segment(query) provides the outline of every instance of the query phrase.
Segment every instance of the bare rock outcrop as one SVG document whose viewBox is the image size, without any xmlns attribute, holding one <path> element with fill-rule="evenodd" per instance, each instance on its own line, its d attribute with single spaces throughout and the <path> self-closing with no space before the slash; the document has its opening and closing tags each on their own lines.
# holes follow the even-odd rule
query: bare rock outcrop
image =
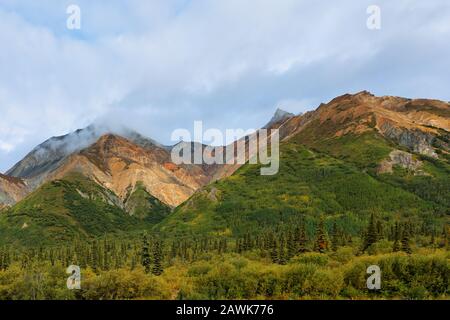
<svg viewBox="0 0 450 320">
<path fill-rule="evenodd" d="M 417 175 L 424 175 L 425 173 L 421 168 L 423 164 L 420 160 L 417 160 L 413 154 L 404 151 L 398 150 L 393 150 L 389 155 L 389 159 L 383 161 L 380 165 L 378 169 L 378 173 L 393 173 L 393 166 L 397 165 L 412 172 Z"/>
</svg>

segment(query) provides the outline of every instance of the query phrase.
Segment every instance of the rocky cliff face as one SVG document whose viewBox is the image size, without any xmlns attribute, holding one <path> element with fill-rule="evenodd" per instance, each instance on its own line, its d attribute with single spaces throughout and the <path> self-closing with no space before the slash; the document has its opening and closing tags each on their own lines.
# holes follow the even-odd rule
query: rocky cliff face
<svg viewBox="0 0 450 320">
<path fill-rule="evenodd" d="M 0 174 L 0 201 L 1 207 L 10 206 L 14 204 L 21 199 L 26 196 L 30 189 L 25 182 L 21 179 L 7 176 Z"/>
<path fill-rule="evenodd" d="M 442 149 L 446 152 L 450 151 L 448 143 L 450 128 L 450 104 L 441 101 L 421 99 L 413 100 L 404 98 L 387 96 L 383 97 L 377 97 L 368 92 L 364 91 L 353 95 L 349 94 L 338 97 L 326 104 L 321 104 L 318 109 L 300 116 L 290 118 L 281 128 L 286 131 L 285 141 L 310 126 L 320 127 L 322 136 L 330 138 L 342 136 L 348 133 L 359 134 L 369 131 L 375 130 L 383 136 L 399 146 L 405 147 L 412 152 L 437 158 L 436 147 Z"/>
<path fill-rule="evenodd" d="M 108 134 L 103 136 L 93 145 L 67 158 L 62 165 L 47 177 L 51 180 L 64 177 L 67 173 L 75 171 L 83 174 L 115 193 L 120 199 L 125 200 L 129 189 L 135 187 L 138 183 L 142 184 L 146 191 L 164 203 L 172 206 L 176 206 L 187 199 L 199 188 L 209 182 L 210 177 L 199 165 L 175 165 L 171 160 L 169 151 L 164 148 L 155 145 L 145 148 L 135 144 L 129 140 L 112 134 Z"/>
<path fill-rule="evenodd" d="M 271 119 L 263 128 L 272 128 L 277 127 L 283 123 L 287 120 L 295 116 L 294 114 L 287 112 L 279 108 L 278 107 L 275 113 Z"/>
<path fill-rule="evenodd" d="M 81 129 L 67 135 L 51 138 L 36 147 L 23 159 L 19 162 L 6 173 L 7 175 L 20 178 L 29 179 L 32 184 L 40 184 L 47 174 L 59 167 L 64 159 L 73 153 L 75 153 L 87 147 L 96 141 L 99 136 L 99 131 L 95 126 L 91 126 L 84 129 Z"/>
<path fill-rule="evenodd" d="M 378 173 L 393 173 L 393 168 L 396 164 L 402 168 L 406 169 L 416 175 L 425 175 L 426 173 L 421 169 L 423 164 L 422 161 L 418 160 L 413 154 L 399 150 L 393 150 L 389 155 L 389 159 L 383 160 L 378 169 Z"/>
</svg>

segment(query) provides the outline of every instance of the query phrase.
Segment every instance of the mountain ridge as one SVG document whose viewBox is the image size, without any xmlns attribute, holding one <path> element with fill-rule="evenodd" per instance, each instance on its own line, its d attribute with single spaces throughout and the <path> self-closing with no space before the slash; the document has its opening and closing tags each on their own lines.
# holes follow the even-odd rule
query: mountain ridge
<svg viewBox="0 0 450 320">
<path fill-rule="evenodd" d="M 346 94 L 336 97 L 326 104 L 322 103 L 317 109 L 297 116 L 277 108 L 272 118 L 264 128 L 279 128 L 281 140 L 288 140 L 306 128 L 314 126 L 319 127 L 330 120 L 341 128 L 332 134 L 336 137 L 342 136 L 349 132 L 358 133 L 374 128 L 384 136 L 407 148 L 411 152 L 415 152 L 437 158 L 432 144 L 438 144 L 444 153 L 448 154 L 450 149 L 448 141 L 450 128 L 449 113 L 449 103 L 431 99 L 410 99 L 392 96 L 377 97 L 367 91 L 362 91 L 355 94 Z M 95 171 L 91 164 L 87 164 L 76 155 L 81 154 L 88 155 L 87 150 L 105 135 L 116 135 L 112 131 L 122 132 L 124 138 L 145 149 L 153 150 L 155 154 L 154 162 L 159 160 L 162 167 L 175 173 L 179 168 L 168 159 L 168 153 L 181 142 L 172 146 L 164 146 L 130 129 L 124 128 L 115 131 L 104 125 L 91 125 L 83 129 L 79 129 L 66 135 L 51 138 L 34 148 L 31 152 L 8 171 L 6 176 L 21 178 L 28 186 L 27 191 L 33 190 L 52 177 L 62 177 L 58 172 L 67 172 L 67 167 L 82 169 L 83 165 L 89 168 L 89 172 Z M 187 189 L 195 190 L 212 181 L 219 180 L 234 173 L 241 165 L 233 165 L 204 165 L 200 166 L 182 167 L 183 170 L 191 170 L 202 177 L 198 183 L 189 182 L 181 197 L 177 196 L 159 198 L 174 207 L 192 194 Z M 126 187 L 121 187 L 118 191 L 122 197 Z M 11 196 L 7 203 L 11 205 Z M 216 147 L 214 152 L 221 152 Z M 4 182 L 2 189 L 7 189 Z M 195 148 L 191 141 L 191 149 Z M 94 155 L 91 159 L 99 159 Z M 180 175 L 188 178 L 186 174 Z M 108 180 L 105 176 L 102 180 Z M 69 163 L 75 161 L 74 165 Z M 101 162 L 96 161 L 101 166 Z M 16 200 L 21 200 L 16 196 Z"/>
<path fill-rule="evenodd" d="M 21 200 L 32 191 L 53 181 L 62 181 L 75 172 L 117 197 L 116 205 L 121 214 L 144 217 L 146 212 L 154 217 L 155 228 L 165 232 L 176 229 L 204 232 L 239 233 L 244 229 L 232 228 L 224 213 L 225 208 L 240 211 L 237 201 L 242 203 L 243 217 L 253 217 L 249 220 L 238 219 L 244 225 L 250 224 L 256 213 L 261 214 L 261 221 L 273 221 L 274 217 L 266 215 L 275 208 L 291 212 L 295 206 L 284 203 L 292 194 L 300 199 L 308 199 L 302 210 L 319 214 L 329 213 L 327 207 L 336 209 L 340 215 L 345 215 L 345 210 L 358 208 L 367 216 L 368 212 L 355 205 L 351 207 L 341 201 L 331 199 L 338 196 L 350 203 L 347 193 L 340 191 L 337 184 L 346 185 L 345 176 L 352 182 L 347 191 L 359 194 L 360 200 L 387 215 L 390 209 L 394 215 L 419 214 L 407 202 L 414 203 L 430 215 L 450 211 L 450 204 L 443 192 L 449 192 L 450 159 L 449 155 L 450 105 L 446 102 L 435 100 L 402 98 L 389 96 L 377 97 L 366 91 L 353 94 L 344 94 L 320 105 L 317 109 L 297 116 L 277 110 L 269 127 L 280 129 L 281 155 L 281 172 L 273 177 L 255 176 L 258 165 L 241 164 L 223 165 L 176 165 L 171 160 L 170 153 L 173 147 L 164 146 L 135 132 L 132 139 L 109 133 L 103 134 L 87 147 L 67 155 L 57 150 L 52 161 L 22 162 L 21 172 L 25 176 L 28 169 L 39 163 L 43 164 L 37 175 L 25 179 L 0 176 L 0 199 L 13 208 L 5 214 L 29 200 Z M 405 210 L 385 204 L 378 205 L 367 198 L 361 191 L 374 194 L 385 202 L 388 197 L 381 188 L 386 188 L 403 199 Z M 310 175 L 321 177 L 329 172 L 331 186 L 312 179 Z M 12 189 L 11 185 L 27 187 L 23 193 L 15 191 L 16 199 L 10 195 Z M 248 148 L 248 136 L 231 144 L 242 142 L 246 145 L 246 161 L 251 157 Z M 264 213 L 263 194 L 273 207 Z M 179 142 L 184 146 L 194 148 L 195 142 Z M 254 187 L 259 193 L 253 194 L 246 185 Z M 307 177 L 306 184 L 294 181 Z M 358 229 L 361 223 L 355 223 L 351 228 Z M 223 152 L 217 146 L 212 152 Z M 324 194 L 317 189 L 329 190 Z M 203 228 L 197 229 L 197 224 L 202 224 Z M 242 191 L 236 194 L 233 189 Z M 208 146 L 201 145 L 202 150 Z"/>
</svg>

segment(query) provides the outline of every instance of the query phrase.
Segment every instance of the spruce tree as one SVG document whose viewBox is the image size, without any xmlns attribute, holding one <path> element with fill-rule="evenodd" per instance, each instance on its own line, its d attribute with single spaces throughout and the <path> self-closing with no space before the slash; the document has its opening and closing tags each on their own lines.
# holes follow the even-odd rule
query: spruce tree
<svg viewBox="0 0 450 320">
<path fill-rule="evenodd" d="M 321 218 L 316 232 L 316 240 L 314 249 L 318 252 L 323 253 L 327 250 L 328 246 L 328 242 L 327 241 L 325 232 L 324 227 L 324 222 L 323 218 Z"/>
<path fill-rule="evenodd" d="M 283 265 L 287 263 L 286 248 L 286 239 L 284 235 L 282 233 L 279 243 L 278 253 L 279 259 L 279 263 Z"/>
<path fill-rule="evenodd" d="M 242 248 L 241 241 L 238 237 L 238 239 L 236 239 L 236 252 L 239 254 L 243 253 L 242 252 Z"/>
<path fill-rule="evenodd" d="M 148 240 L 146 234 L 144 234 L 143 237 L 142 249 L 141 254 L 141 263 L 144 268 L 146 273 L 149 273 L 150 271 L 151 263 L 150 258 L 149 245 Z"/>
<path fill-rule="evenodd" d="M 247 251 L 252 249 L 252 241 L 250 233 L 247 233 L 244 237 L 244 251 Z"/>
<path fill-rule="evenodd" d="M 107 240 L 105 237 L 103 244 L 103 269 L 105 270 L 109 270 L 110 268 L 109 249 L 110 249 L 108 243 L 107 244 Z"/>
<path fill-rule="evenodd" d="M 224 237 L 222 244 L 222 252 L 225 253 L 228 251 L 228 240 L 225 238 Z"/>
<path fill-rule="evenodd" d="M 0 270 L 2 270 L 6 269 L 4 261 L 5 260 L 4 256 L 5 258 L 4 249 L 2 248 L 0 248 Z"/>
<path fill-rule="evenodd" d="M 363 246 L 362 250 L 363 252 L 367 250 L 370 246 L 378 241 L 378 231 L 376 226 L 375 217 L 373 213 L 372 212 L 367 230 L 365 234 Z"/>
<path fill-rule="evenodd" d="M 155 243 L 154 247 L 153 256 L 153 265 L 152 272 L 153 274 L 158 276 L 162 274 L 163 270 L 162 265 L 162 258 L 163 260 L 162 253 L 162 245 L 160 241 L 158 239 Z"/>
<path fill-rule="evenodd" d="M 300 226 L 296 230 L 297 253 L 304 253 L 307 251 L 306 244 L 307 240 L 306 235 L 305 224 L 303 221 Z"/>
<path fill-rule="evenodd" d="M 449 241 L 449 237 L 448 230 L 446 225 L 444 225 L 443 228 L 441 235 L 441 239 L 439 243 L 439 246 L 442 248 L 446 248 L 448 245 Z"/>
<path fill-rule="evenodd" d="M 296 253 L 296 246 L 295 237 L 293 232 L 289 232 L 288 234 L 287 247 L 287 258 L 288 260 L 292 258 Z"/>
<path fill-rule="evenodd" d="M 170 254 L 170 258 L 173 259 L 177 256 L 177 246 L 175 241 L 174 240 L 171 244 Z"/>
<path fill-rule="evenodd" d="M 55 265 L 55 257 L 53 248 L 50 248 L 49 255 L 49 259 L 52 267 L 53 266 Z"/>
<path fill-rule="evenodd" d="M 130 270 L 132 271 L 136 268 L 137 262 L 136 262 L 137 260 L 135 255 L 133 254 L 131 258 L 130 265 Z"/>
<path fill-rule="evenodd" d="M 97 240 L 94 240 L 92 244 L 91 253 L 91 259 L 90 264 L 91 268 L 95 271 L 97 271 L 99 267 L 99 258 L 98 245 Z M 69 259 L 67 249 L 64 255 L 64 265 L 68 266 L 68 261 Z"/>
<path fill-rule="evenodd" d="M 412 252 L 409 241 L 409 235 L 407 231 L 405 230 L 403 234 L 402 241 L 401 239 L 402 251 L 403 251 L 409 254 L 413 253 Z"/>
<path fill-rule="evenodd" d="M 378 220 L 376 224 L 377 234 L 377 241 L 378 241 L 384 238 L 384 230 L 383 225 L 381 220 Z"/>
<path fill-rule="evenodd" d="M 400 251 L 400 243 L 399 245 L 400 237 L 400 232 L 398 223 L 396 222 L 394 230 L 394 239 L 393 248 L 393 252 L 397 252 Z"/>
<path fill-rule="evenodd" d="M 335 221 L 333 224 L 331 238 L 331 247 L 332 251 L 337 251 L 339 239 L 339 235 L 337 225 Z"/>
<path fill-rule="evenodd" d="M 278 245 L 276 239 L 273 239 L 271 246 L 271 250 L 270 252 L 271 258 L 273 263 L 278 263 L 279 261 L 279 254 Z"/>
</svg>

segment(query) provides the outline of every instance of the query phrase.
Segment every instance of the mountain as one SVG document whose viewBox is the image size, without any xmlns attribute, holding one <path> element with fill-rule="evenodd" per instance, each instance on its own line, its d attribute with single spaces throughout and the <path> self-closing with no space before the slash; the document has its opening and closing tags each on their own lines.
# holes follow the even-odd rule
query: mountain
<svg viewBox="0 0 450 320">
<path fill-rule="evenodd" d="M 52 244 L 69 241 L 75 238 L 91 238 L 106 234 L 127 234 L 158 223 L 169 214 L 172 208 L 185 200 L 210 180 L 209 174 L 199 165 L 176 165 L 171 162 L 170 151 L 172 147 L 167 147 L 130 130 L 121 130 L 122 136 L 110 133 L 102 134 L 108 129 L 91 126 L 64 136 L 51 138 L 34 149 L 7 173 L 14 176 L 0 175 L 0 200 L 2 213 L 0 217 L 0 243 L 41 244 Z"/>
<path fill-rule="evenodd" d="M 34 190 L 44 183 L 62 177 L 70 171 L 77 171 L 101 184 L 114 192 L 123 200 L 127 193 L 128 188 L 133 188 L 137 182 L 142 182 L 148 192 L 169 206 L 176 206 L 190 196 L 196 189 L 209 181 L 208 174 L 201 166 L 193 165 L 187 165 L 177 166 L 171 163 L 170 156 L 171 147 L 164 146 L 131 130 L 125 129 L 119 130 L 120 134 L 112 134 L 108 127 L 93 125 L 63 136 L 51 138 L 35 148 L 23 159 L 7 172 L 8 176 L 21 179 L 29 185 L 28 191 Z M 22 194 L 14 201 L 10 201 L 10 204 L 22 198 L 26 194 Z"/>
<path fill-rule="evenodd" d="M 275 113 L 271 119 L 263 128 L 268 128 L 275 127 L 283 123 L 287 120 L 295 116 L 294 114 L 287 112 L 279 108 L 278 107 Z"/>
<path fill-rule="evenodd" d="M 0 242 L 27 245 L 52 245 L 57 243 L 68 242 L 78 239 L 88 239 L 109 234 L 119 235 L 126 237 L 136 231 L 141 230 L 153 223 L 162 219 L 159 211 L 155 217 L 150 209 L 145 215 L 128 214 L 120 200 L 116 195 L 93 181 L 80 174 L 71 173 L 62 178 L 45 183 L 17 204 L 0 215 Z M 170 211 L 166 206 L 166 214 Z"/>
<path fill-rule="evenodd" d="M 8 188 L 1 186 L 2 194 L 11 189 L 10 184 L 24 187 L 15 196 L 7 199 L 7 204 L 14 207 L 4 212 L 0 226 L 1 235 L 0 242 L 16 242 L 24 244 L 61 242 L 78 237 L 92 238 L 102 233 L 114 233 L 157 224 L 168 216 L 172 208 L 183 202 L 208 183 L 233 174 L 241 165 L 174 164 L 171 160 L 171 152 L 176 148 L 193 151 L 196 147 L 204 151 L 207 146 L 192 142 L 182 142 L 170 147 L 162 145 L 131 130 L 123 129 L 121 135 L 109 133 L 106 127 L 90 126 L 66 135 L 49 139 L 35 148 L 23 159 L 7 172 L 10 176 L 4 176 L 3 180 L 8 182 Z M 212 151 L 222 155 L 225 160 L 232 160 L 237 156 L 226 157 L 220 148 L 212 148 Z M 235 143 L 243 141 L 248 149 L 248 138 L 244 137 Z M 101 225 L 88 227 L 86 221 Z M 92 217 L 86 217 L 87 212 L 91 212 Z M 281 124 L 281 119 L 277 119 L 277 125 Z"/>
<path fill-rule="evenodd" d="M 7 176 L 0 174 L 0 209 L 2 206 L 10 206 L 14 204 L 25 196 L 29 192 L 29 188 L 25 182 L 22 179 L 13 177 Z"/>
<path fill-rule="evenodd" d="M 36 147 L 20 161 L 5 173 L 9 176 L 25 179 L 28 179 L 38 185 L 43 180 L 47 174 L 58 167 L 65 158 L 71 154 L 79 151 L 95 142 L 98 138 L 102 130 L 97 127 L 92 125 L 84 129 L 80 129 L 72 133 L 65 135 L 51 138 Z"/>
<path fill-rule="evenodd" d="M 246 164 L 174 164 L 171 159 L 172 149 L 183 147 L 193 150 L 197 147 L 204 151 L 208 146 L 192 142 L 181 142 L 173 146 L 164 146 L 131 130 L 124 130 L 119 134 L 91 127 L 60 137 L 50 139 L 36 148 L 8 172 L 8 176 L 0 176 L 0 200 L 12 207 L 0 213 L 0 243 L 18 242 L 22 244 L 67 241 L 76 237 L 93 238 L 102 234 L 131 235 L 145 227 L 171 236 L 240 236 L 248 232 L 256 233 L 270 227 L 294 223 L 301 216 L 312 224 L 321 216 L 328 216 L 327 223 L 336 222 L 349 234 L 359 235 L 369 216 L 375 212 L 389 224 L 399 217 L 433 230 L 448 219 L 450 211 L 450 158 L 449 154 L 450 108 L 448 103 L 436 100 L 378 97 L 365 91 L 338 97 L 312 111 L 296 116 L 279 109 L 264 128 L 280 130 L 280 172 L 272 176 L 261 176 L 260 165 Z M 246 150 L 245 160 L 252 158 L 248 135 L 233 143 L 233 148 L 242 143 Z M 209 147 L 211 153 L 227 160 L 236 160 L 236 155 L 227 157 L 220 147 Z"/>
<path fill-rule="evenodd" d="M 116 133 L 121 136 L 144 148 L 151 148 L 155 146 L 159 148 L 165 148 L 155 141 L 145 137 L 134 131 L 127 128 L 112 129 L 106 125 L 102 124 L 94 124 L 87 127 L 62 136 L 52 137 L 36 147 L 19 162 L 6 172 L 6 175 L 29 180 L 35 186 L 45 181 L 48 174 L 56 169 L 71 155 L 77 153 L 93 144 L 103 135 L 111 133 Z"/>
<path fill-rule="evenodd" d="M 83 174 L 115 193 L 122 200 L 126 199 L 129 187 L 135 187 L 137 183 L 141 183 L 151 195 L 168 205 L 174 207 L 184 201 L 198 189 L 209 181 L 208 175 L 201 166 L 193 165 L 176 165 L 172 163 L 169 151 L 156 145 L 142 147 L 122 137 L 112 134 L 108 134 L 103 136 L 95 143 L 87 148 L 69 156 L 61 165 L 48 176 L 50 180 L 64 177 L 67 173 L 75 171 Z"/>
<path fill-rule="evenodd" d="M 324 214 L 329 222 L 335 221 L 348 233 L 358 234 L 371 214 L 375 213 L 391 224 L 394 219 L 404 218 L 415 224 L 430 228 L 450 219 L 450 164 L 449 160 L 450 104 L 441 101 L 420 99 L 416 100 L 394 97 L 377 97 L 365 91 L 359 93 L 340 96 L 312 111 L 299 116 L 289 117 L 280 127 L 280 134 L 283 138 L 280 148 L 280 172 L 273 176 L 260 176 L 259 165 L 247 164 L 239 168 L 233 175 L 201 189 L 157 226 L 159 231 L 180 236 L 205 234 L 242 236 L 247 232 L 255 233 L 278 224 L 290 224 L 302 217 L 311 222 Z"/>
<path fill-rule="evenodd" d="M 364 91 L 354 95 L 344 95 L 336 98 L 327 104 L 323 104 L 315 111 L 309 112 L 303 116 L 292 118 L 283 128 L 290 133 L 286 139 L 298 135 L 301 141 L 311 146 L 325 149 L 335 154 L 343 151 L 332 150 L 332 144 L 336 139 L 342 141 L 350 135 L 357 136 L 362 136 L 366 134 L 376 134 L 399 147 L 405 148 L 412 152 L 438 159 L 437 151 L 442 152 L 445 159 L 449 151 L 450 109 L 448 103 L 435 100 L 418 99 L 414 100 L 396 97 L 376 97 L 368 92 Z"/>
</svg>

